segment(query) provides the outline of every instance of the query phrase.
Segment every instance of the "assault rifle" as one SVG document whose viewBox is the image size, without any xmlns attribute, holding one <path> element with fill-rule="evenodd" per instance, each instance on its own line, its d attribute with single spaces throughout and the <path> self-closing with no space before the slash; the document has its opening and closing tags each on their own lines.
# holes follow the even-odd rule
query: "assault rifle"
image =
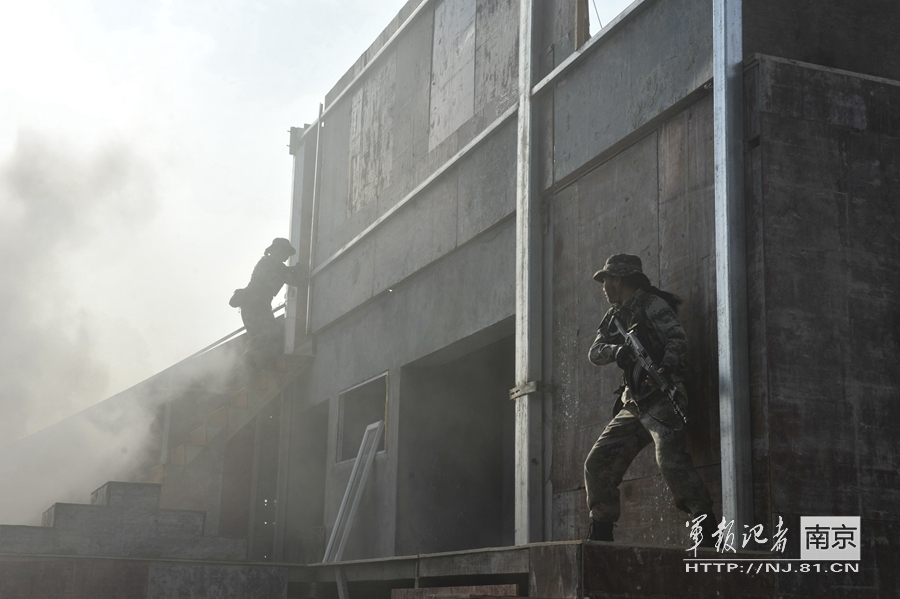
<svg viewBox="0 0 900 599">
<path fill-rule="evenodd" d="M 681 408 L 676 400 L 677 390 L 675 386 L 658 372 L 658 368 L 638 338 L 635 332 L 626 328 L 618 315 L 613 315 L 612 324 L 623 336 L 637 363 L 645 370 L 656 385 L 668 399 L 675 411 L 687 425 L 688 417 Z M 616 331 L 610 329 L 610 333 L 614 335 Z"/>
</svg>

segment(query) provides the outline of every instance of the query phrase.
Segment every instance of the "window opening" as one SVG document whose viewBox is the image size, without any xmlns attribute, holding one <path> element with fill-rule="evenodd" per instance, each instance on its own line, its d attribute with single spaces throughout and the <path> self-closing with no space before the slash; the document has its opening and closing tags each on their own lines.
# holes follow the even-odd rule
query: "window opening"
<svg viewBox="0 0 900 599">
<path fill-rule="evenodd" d="M 386 421 L 387 393 L 387 373 L 376 378 L 361 384 L 341 394 L 339 400 L 339 422 L 337 456 L 337 463 L 353 459 L 357 456 L 366 427 L 370 424 L 382 420 Z M 382 435 L 377 451 L 383 451 L 385 447 L 385 439 L 386 435 Z"/>
</svg>

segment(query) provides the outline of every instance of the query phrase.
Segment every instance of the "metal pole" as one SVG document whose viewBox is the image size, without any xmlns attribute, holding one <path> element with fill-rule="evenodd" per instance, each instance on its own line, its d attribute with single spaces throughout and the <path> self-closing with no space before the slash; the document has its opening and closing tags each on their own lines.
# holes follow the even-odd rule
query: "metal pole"
<svg viewBox="0 0 900 599">
<path fill-rule="evenodd" d="M 542 372 L 541 339 L 542 320 L 541 299 L 542 240 L 540 202 L 533 195 L 533 174 L 531 165 L 533 145 L 532 122 L 532 94 L 533 72 L 532 60 L 534 0 L 520 0 L 519 45 L 519 86 L 517 169 L 516 242 L 516 349 L 515 364 L 517 388 L 511 393 L 516 402 L 515 417 L 515 543 L 519 545 L 542 540 L 543 529 L 542 482 L 542 411 L 543 395 L 540 380 Z"/>
<path fill-rule="evenodd" d="M 718 349 L 720 408 L 722 497 L 723 515 L 726 520 L 734 520 L 738 530 L 742 530 L 741 524 L 752 524 L 752 487 L 750 422 L 745 227 L 743 196 L 743 169 L 742 80 L 743 72 L 742 27 L 742 0 L 714 0 L 713 7 L 714 50 L 713 54 L 716 256 Z"/>
<path fill-rule="evenodd" d="M 323 104 L 319 106 L 319 116 L 316 122 L 316 142 L 312 205 L 311 216 L 309 262 L 309 274 L 313 272 L 315 264 L 315 248 L 317 232 L 318 204 L 319 192 L 321 180 L 322 158 L 323 117 Z M 311 315 L 313 295 L 313 281 L 311 275 L 307 287 L 306 335 L 311 334 Z"/>
<path fill-rule="evenodd" d="M 299 247 L 301 239 L 302 197 L 305 172 L 304 167 L 305 163 L 306 147 L 304 143 L 299 142 L 302 130 L 292 127 L 290 131 L 290 153 L 293 158 L 293 169 L 290 226 L 290 241 L 294 247 Z M 287 291 L 285 319 L 285 334 L 284 353 L 290 355 L 294 353 L 296 337 L 298 301 L 297 300 L 299 291 L 296 287 L 288 286 Z M 290 262 L 292 267 L 298 262 L 299 256 L 294 256 Z"/>
<path fill-rule="evenodd" d="M 293 399 L 296 395 L 293 382 L 281 394 L 281 400 L 279 440 L 275 504 L 275 534 L 274 539 L 273 562 L 284 562 L 285 540 L 287 532 L 287 521 L 288 507 L 287 503 L 288 491 L 288 481 L 290 462 L 292 411 Z"/>
</svg>

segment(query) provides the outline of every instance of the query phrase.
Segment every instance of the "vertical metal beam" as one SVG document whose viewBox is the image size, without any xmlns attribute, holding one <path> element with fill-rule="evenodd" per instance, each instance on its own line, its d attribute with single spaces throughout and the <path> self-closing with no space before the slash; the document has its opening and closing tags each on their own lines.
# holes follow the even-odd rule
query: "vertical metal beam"
<svg viewBox="0 0 900 599">
<path fill-rule="evenodd" d="M 290 153 L 293 158 L 293 166 L 290 225 L 290 241 L 295 248 L 299 248 L 301 242 L 302 220 L 302 200 L 305 174 L 304 169 L 305 164 L 306 146 L 300 139 L 303 130 L 292 127 L 290 131 Z M 298 302 L 297 298 L 300 291 L 296 287 L 288 286 L 285 316 L 285 336 L 284 353 L 290 355 L 294 353 L 296 338 Z M 299 258 L 299 253 L 291 258 L 290 265 L 294 266 Z"/>
<path fill-rule="evenodd" d="M 542 239 L 540 201 L 534 197 L 532 160 L 533 146 L 532 108 L 534 0 L 520 0 L 519 31 L 519 78 L 516 231 L 516 384 L 523 392 L 517 394 L 515 416 L 515 543 L 519 545 L 542 540 L 543 530 L 542 486 L 542 390 L 539 382 L 542 372 L 541 337 L 542 321 L 541 298 Z"/>
<path fill-rule="evenodd" d="M 316 136 L 315 165 L 314 170 L 313 194 L 311 216 L 310 241 L 309 264 L 309 271 L 311 276 L 315 265 L 315 248 L 318 225 L 318 205 L 321 183 L 323 134 L 323 105 L 320 103 L 318 120 L 313 125 L 317 127 Z M 311 334 L 311 317 L 313 294 L 313 283 L 312 276 L 309 277 L 307 289 L 306 335 Z"/>
<path fill-rule="evenodd" d="M 293 399 L 296 395 L 293 382 L 281 393 L 280 425 L 275 504 L 275 531 L 273 557 L 273 562 L 284 562 L 284 552 L 287 524 L 287 514 L 288 482 L 290 459 L 290 448 Z"/>
<path fill-rule="evenodd" d="M 742 26 L 742 0 L 713 0 L 714 50 L 713 54 L 716 253 L 718 351 L 720 407 L 722 494 L 723 516 L 728 520 L 734 520 L 739 530 L 744 523 L 752 524 L 752 473 L 750 427 L 745 220 L 743 196 L 743 164 L 742 81 L 743 71 Z"/>
<path fill-rule="evenodd" d="M 262 458 L 261 456 L 262 450 L 261 446 L 262 430 L 262 414 L 261 412 L 253 419 L 254 433 L 254 445 L 252 463 L 250 498 L 250 507 L 248 529 L 248 539 L 247 558 L 251 561 L 260 561 L 255 559 L 255 551 L 258 547 L 256 540 L 256 529 L 258 525 L 258 517 L 259 471 Z"/>
<path fill-rule="evenodd" d="M 170 461 L 170 444 L 169 440 L 171 424 L 172 406 L 174 399 L 174 373 L 171 368 L 164 374 L 165 378 L 166 386 L 163 390 L 165 397 L 162 438 L 161 439 L 161 464 L 168 464 Z"/>
</svg>

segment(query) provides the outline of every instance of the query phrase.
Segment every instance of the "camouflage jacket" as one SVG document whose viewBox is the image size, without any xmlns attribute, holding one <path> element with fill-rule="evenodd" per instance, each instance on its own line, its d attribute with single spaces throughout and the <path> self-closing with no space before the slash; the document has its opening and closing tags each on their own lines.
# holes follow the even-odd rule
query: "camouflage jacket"
<svg viewBox="0 0 900 599">
<path fill-rule="evenodd" d="M 596 365 L 603 365 L 615 362 L 615 354 L 624 339 L 618 331 L 613 336 L 609 331 L 613 316 L 617 314 L 629 329 L 637 324 L 636 332 L 639 339 L 656 363 L 664 366 L 675 382 L 683 380 L 684 362 L 687 351 L 686 337 L 674 311 L 665 300 L 656 295 L 639 290 L 623 303 L 613 305 L 606 314 L 601 322 L 594 342 L 589 351 L 589 360 Z M 636 381 L 629 381 L 626 376 L 625 384 L 633 388 Z"/>
<path fill-rule="evenodd" d="M 283 262 L 279 262 L 276 258 L 270 255 L 265 255 L 257 263 L 252 273 L 250 281 L 246 288 L 247 294 L 256 300 L 265 300 L 270 302 L 285 284 L 293 285 L 297 284 L 298 275 L 295 268 L 286 266 Z"/>
</svg>

